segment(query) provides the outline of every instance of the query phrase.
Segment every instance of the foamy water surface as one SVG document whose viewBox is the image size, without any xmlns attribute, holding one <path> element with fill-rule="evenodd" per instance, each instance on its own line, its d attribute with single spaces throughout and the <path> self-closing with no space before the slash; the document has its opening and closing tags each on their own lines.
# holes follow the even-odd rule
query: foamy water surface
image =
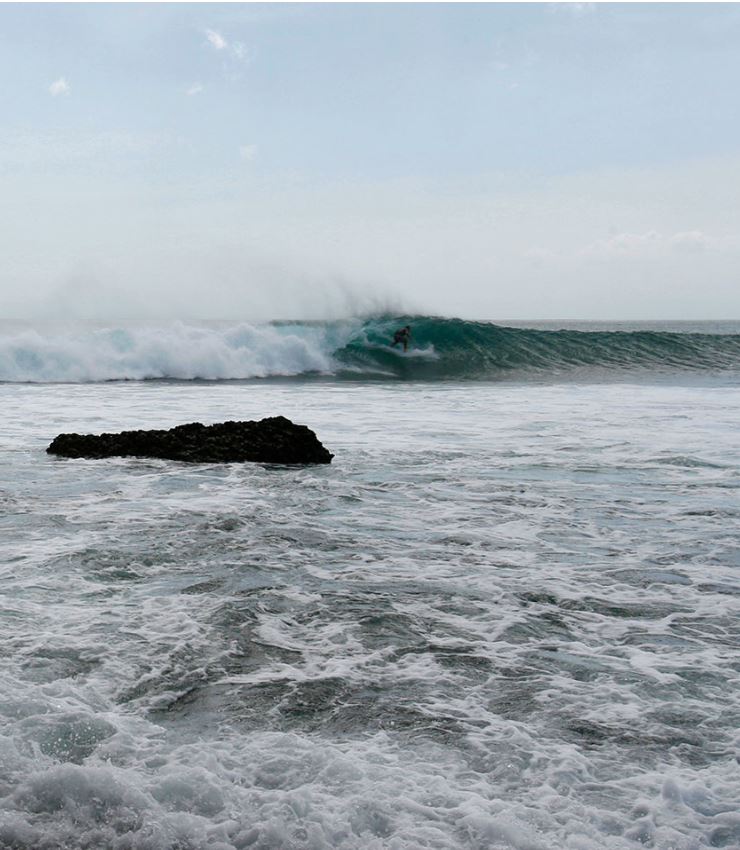
<svg viewBox="0 0 740 850">
<path fill-rule="evenodd" d="M 679 383 L 180 383 L 0 384 L 0 488 L 3 596 L 0 617 L 0 848 L 276 848 L 516 848 L 520 850 L 688 850 L 740 846 L 738 599 L 740 504 L 740 385 L 702 380 Z M 131 459 L 92 461 L 52 459 L 43 451 L 55 435 L 278 415 L 309 425 L 336 456 L 331 466 L 311 468 L 199 465 Z"/>
</svg>

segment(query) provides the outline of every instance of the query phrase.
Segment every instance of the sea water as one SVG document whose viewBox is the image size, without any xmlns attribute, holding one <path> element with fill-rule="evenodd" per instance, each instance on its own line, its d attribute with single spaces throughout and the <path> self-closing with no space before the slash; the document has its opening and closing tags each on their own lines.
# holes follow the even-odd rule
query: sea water
<svg viewBox="0 0 740 850">
<path fill-rule="evenodd" d="M 412 357 L 387 349 L 383 323 L 357 321 L 328 325 L 3 328 L 0 339 L 0 848 L 129 848 L 139 850 L 282 848 L 478 848 L 530 850 L 690 850 L 740 847 L 739 693 L 740 387 L 737 326 L 537 330 L 415 319 Z M 336 457 L 328 467 L 189 464 L 144 459 L 70 460 L 48 456 L 44 449 L 59 432 L 91 433 L 278 415 L 311 427 Z"/>
</svg>

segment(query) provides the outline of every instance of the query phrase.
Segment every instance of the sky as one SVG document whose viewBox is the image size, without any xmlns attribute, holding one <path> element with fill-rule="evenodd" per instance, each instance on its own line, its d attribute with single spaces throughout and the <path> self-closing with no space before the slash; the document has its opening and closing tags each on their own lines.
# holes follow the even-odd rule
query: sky
<svg viewBox="0 0 740 850">
<path fill-rule="evenodd" d="M 54 4 L 0 4 L 0 318 L 163 318 L 212 319 L 327 318 L 379 310 L 492 319 L 740 319 L 740 4 L 686 3 L 352 4 Z"/>
</svg>

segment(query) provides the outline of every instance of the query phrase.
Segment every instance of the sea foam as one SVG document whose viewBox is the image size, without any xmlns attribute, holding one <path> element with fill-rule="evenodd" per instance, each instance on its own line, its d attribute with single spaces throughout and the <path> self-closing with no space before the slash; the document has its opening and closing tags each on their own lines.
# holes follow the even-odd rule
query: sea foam
<svg viewBox="0 0 740 850">
<path fill-rule="evenodd" d="M 275 322 L 256 325 L 243 322 L 116 323 L 106 327 L 93 325 L 0 327 L 0 381 L 43 383 L 159 379 L 182 380 L 233 380 L 285 376 L 331 376 L 354 379 L 449 380 L 486 380 L 517 375 L 532 375 L 547 379 L 567 373 L 615 374 L 628 372 L 723 371 L 740 369 L 740 333 L 683 332 L 674 328 L 607 331 L 566 328 L 547 329 L 503 326 L 495 323 L 429 316 L 380 316 L 320 322 Z M 403 324 L 412 325 L 411 342 L 407 352 L 391 344 L 394 330 Z"/>
<path fill-rule="evenodd" d="M 165 325 L 115 326 L 104 328 L 29 328 L 6 332 L 0 336 L 0 380 L 8 382 L 68 382 L 81 383 L 114 380 L 173 379 L 237 379 L 331 371 L 333 367 L 330 336 L 323 327 L 236 324 L 224 327 L 173 322 Z"/>
</svg>

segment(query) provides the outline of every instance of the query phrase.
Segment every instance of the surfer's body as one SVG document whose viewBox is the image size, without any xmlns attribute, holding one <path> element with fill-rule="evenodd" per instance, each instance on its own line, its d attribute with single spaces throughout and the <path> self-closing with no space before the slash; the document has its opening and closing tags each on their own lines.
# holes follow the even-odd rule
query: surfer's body
<svg viewBox="0 0 740 850">
<path fill-rule="evenodd" d="M 392 347 L 394 347 L 399 344 L 402 344 L 404 352 L 406 352 L 408 348 L 408 344 L 411 332 L 411 327 L 408 325 L 394 332 Z"/>
</svg>

